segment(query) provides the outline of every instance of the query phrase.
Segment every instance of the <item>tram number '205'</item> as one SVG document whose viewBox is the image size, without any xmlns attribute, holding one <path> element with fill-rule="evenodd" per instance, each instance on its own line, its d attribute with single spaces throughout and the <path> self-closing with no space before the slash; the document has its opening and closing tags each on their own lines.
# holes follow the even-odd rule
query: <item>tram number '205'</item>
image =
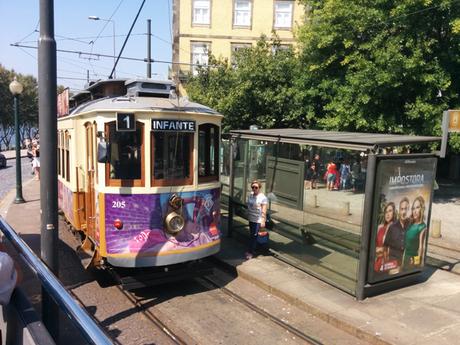
<svg viewBox="0 0 460 345">
<path fill-rule="evenodd" d="M 112 208 L 122 208 L 122 209 L 126 207 L 126 201 L 122 200 L 123 201 L 117 200 L 113 200 L 112 203 Z"/>
</svg>

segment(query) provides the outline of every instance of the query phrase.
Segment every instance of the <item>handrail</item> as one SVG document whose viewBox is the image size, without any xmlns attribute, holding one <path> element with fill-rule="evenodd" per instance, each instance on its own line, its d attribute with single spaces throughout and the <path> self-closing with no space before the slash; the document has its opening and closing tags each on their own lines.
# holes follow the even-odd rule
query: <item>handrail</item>
<svg viewBox="0 0 460 345">
<path fill-rule="evenodd" d="M 40 280 L 42 285 L 48 292 L 60 308 L 66 312 L 69 318 L 80 331 L 87 341 L 94 344 L 114 344 L 94 321 L 91 317 L 75 300 L 66 290 L 55 276 L 48 268 L 35 254 L 30 248 L 19 236 L 9 224 L 0 216 L 0 230 L 22 256 L 27 264 L 35 273 Z"/>
</svg>

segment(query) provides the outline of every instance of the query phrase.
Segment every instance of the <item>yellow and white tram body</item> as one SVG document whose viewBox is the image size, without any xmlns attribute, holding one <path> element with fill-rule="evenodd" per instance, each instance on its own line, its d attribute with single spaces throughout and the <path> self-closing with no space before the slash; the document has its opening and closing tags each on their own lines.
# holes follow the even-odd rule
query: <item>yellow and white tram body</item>
<svg viewBox="0 0 460 345">
<path fill-rule="evenodd" d="M 222 115 L 202 105 L 168 97 L 173 86 L 170 82 L 159 82 L 148 80 L 109 80 L 94 84 L 85 92 L 74 97 L 74 106 L 69 115 L 58 118 L 58 167 L 59 207 L 73 227 L 84 234 L 83 249 L 93 252 L 93 265 L 109 264 L 118 267 L 144 267 L 169 265 L 198 259 L 217 253 L 220 247 L 220 215 L 219 146 Z"/>
</svg>

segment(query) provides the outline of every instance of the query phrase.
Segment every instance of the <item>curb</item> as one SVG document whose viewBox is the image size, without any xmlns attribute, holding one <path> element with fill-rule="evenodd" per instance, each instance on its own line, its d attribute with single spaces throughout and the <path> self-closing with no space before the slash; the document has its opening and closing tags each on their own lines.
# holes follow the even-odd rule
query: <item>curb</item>
<svg viewBox="0 0 460 345">
<path fill-rule="evenodd" d="M 334 327 L 347 333 L 359 339 L 375 345 L 392 345 L 395 343 L 389 342 L 370 332 L 362 330 L 360 327 L 353 325 L 334 316 L 329 313 L 323 311 L 317 307 L 307 303 L 300 299 L 287 294 L 280 289 L 273 287 L 261 280 L 249 274 L 225 261 L 216 256 L 212 256 L 210 259 L 227 270 L 239 277 L 246 280 L 273 295 L 292 305 L 297 307 L 327 323 Z"/>
<path fill-rule="evenodd" d="M 275 288 L 256 278 L 242 271 L 238 268 L 236 268 L 238 277 L 240 277 L 252 283 L 273 295 L 282 299 L 288 303 L 297 307 L 315 316 L 338 329 L 348 333 L 359 339 L 375 345 L 393 345 L 393 343 L 387 341 L 367 331 L 362 330 L 361 328 L 344 321 L 328 313 L 323 311 L 317 307 L 311 305 L 300 299 L 291 296 L 279 289 Z"/>
</svg>

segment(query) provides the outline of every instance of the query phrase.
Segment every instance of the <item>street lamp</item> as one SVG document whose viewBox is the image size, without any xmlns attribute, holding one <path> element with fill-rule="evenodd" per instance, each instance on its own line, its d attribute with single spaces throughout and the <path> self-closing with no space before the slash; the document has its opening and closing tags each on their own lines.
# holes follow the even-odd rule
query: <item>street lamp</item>
<svg viewBox="0 0 460 345">
<path fill-rule="evenodd" d="M 19 128 L 18 105 L 18 97 L 23 91 L 23 85 L 16 80 L 15 76 L 14 79 L 9 85 L 10 90 L 13 95 L 14 101 L 14 110 L 15 132 L 15 138 L 16 160 L 16 197 L 14 201 L 17 204 L 24 203 L 25 201 L 22 194 L 22 183 L 21 168 L 20 145 L 21 147 Z"/>
<path fill-rule="evenodd" d="M 114 65 L 115 67 L 116 60 L 116 56 L 115 35 L 115 24 L 114 20 L 101 18 L 97 16 L 88 16 L 88 19 L 97 21 L 99 20 L 112 23 L 113 33 L 113 49 Z M 113 74 L 114 78 L 116 78 L 115 73 L 115 69 Z"/>
</svg>

